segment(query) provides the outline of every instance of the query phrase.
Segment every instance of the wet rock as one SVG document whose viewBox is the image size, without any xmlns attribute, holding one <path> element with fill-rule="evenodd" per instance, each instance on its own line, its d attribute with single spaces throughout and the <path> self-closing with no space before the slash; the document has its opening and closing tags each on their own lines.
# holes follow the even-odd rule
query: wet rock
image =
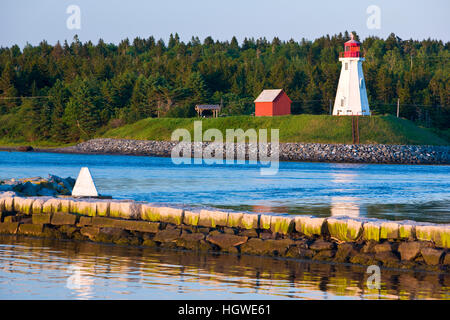
<svg viewBox="0 0 450 320">
<path fill-rule="evenodd" d="M 352 263 L 366 265 L 372 265 L 376 264 L 377 260 L 375 259 L 375 255 L 370 253 L 360 253 L 356 254 L 350 258 L 350 262 Z"/>
<path fill-rule="evenodd" d="M 331 250 L 323 250 L 318 252 L 313 256 L 312 260 L 324 261 L 331 261 L 332 259 L 335 255 L 335 251 Z"/>
<path fill-rule="evenodd" d="M 132 231 L 146 232 L 155 233 L 159 231 L 160 223 L 156 222 L 143 221 L 135 220 L 130 220 L 118 219 L 103 217 L 91 217 L 91 224 L 98 227 L 108 227 L 115 228 L 124 229 Z"/>
<path fill-rule="evenodd" d="M 5 234 L 16 234 L 19 226 L 19 223 L 17 222 L 3 222 L 5 223 L 0 223 L 0 233 Z"/>
<path fill-rule="evenodd" d="M 21 191 L 21 193 L 22 193 L 27 196 L 37 196 L 38 190 L 39 192 L 39 188 L 37 185 L 30 183 L 32 182 L 26 181 L 28 182 L 25 182 Z"/>
<path fill-rule="evenodd" d="M 224 233 L 228 234 L 233 235 L 237 234 L 237 230 L 236 228 L 228 227 L 223 227 L 223 233 Z"/>
<path fill-rule="evenodd" d="M 0 192 L 13 192 L 13 185 L 9 185 L 8 183 L 8 185 L 0 184 Z"/>
<path fill-rule="evenodd" d="M 80 218 L 78 224 L 80 226 L 84 226 L 91 225 L 92 223 L 92 217 L 89 217 L 83 216 L 81 217 Z"/>
<path fill-rule="evenodd" d="M 55 196 L 57 193 L 57 191 L 47 188 L 42 188 L 38 190 L 37 193 L 38 196 Z"/>
<path fill-rule="evenodd" d="M 192 242 L 198 242 L 205 239 L 205 234 L 201 233 L 191 233 L 183 232 L 181 235 L 181 239 Z"/>
<path fill-rule="evenodd" d="M 77 216 L 72 214 L 66 213 L 56 213 L 52 215 L 51 220 L 51 224 L 56 225 L 75 225 L 77 220 Z"/>
<path fill-rule="evenodd" d="M 258 234 L 256 230 L 254 229 L 250 229 L 246 230 L 240 230 L 238 233 L 238 235 L 243 236 L 257 238 L 258 236 Z"/>
<path fill-rule="evenodd" d="M 388 242 L 383 242 L 385 243 L 376 244 L 373 248 L 374 252 L 378 254 L 378 253 L 387 252 L 392 252 L 392 247 L 390 243 Z"/>
<path fill-rule="evenodd" d="M 40 224 L 20 224 L 19 227 L 18 233 L 21 234 L 35 236 L 39 236 L 42 234 L 44 226 Z"/>
<path fill-rule="evenodd" d="M 84 227 L 80 229 L 80 233 L 84 236 L 88 237 L 90 240 L 94 241 L 96 236 L 100 233 L 100 228 L 96 227 Z"/>
<path fill-rule="evenodd" d="M 162 230 L 156 233 L 156 234 L 153 240 L 159 242 L 172 242 L 178 239 L 181 233 L 181 229 L 171 229 L 167 230 Z"/>
<path fill-rule="evenodd" d="M 156 247 L 157 245 L 158 244 L 154 241 L 150 239 L 147 239 L 143 241 L 142 245 L 146 247 Z"/>
<path fill-rule="evenodd" d="M 427 247 L 425 248 L 421 248 L 421 254 L 428 266 L 429 265 L 438 265 L 440 262 L 444 254 L 444 251 L 442 250 Z"/>
<path fill-rule="evenodd" d="M 32 223 L 35 224 L 50 224 L 51 220 L 51 214 L 47 214 L 43 213 L 45 214 L 33 214 L 32 217 Z"/>
<path fill-rule="evenodd" d="M 444 259 L 443 260 L 443 264 L 449 266 L 450 264 L 450 252 L 446 252 L 445 255 Z"/>
<path fill-rule="evenodd" d="M 380 251 L 382 252 L 377 252 L 375 255 L 375 259 L 378 261 L 382 262 L 383 265 L 387 267 L 397 267 L 400 265 L 399 262 L 400 260 L 393 252 L 389 251 Z"/>
<path fill-rule="evenodd" d="M 60 232 L 64 234 L 69 238 L 72 238 L 74 234 L 77 230 L 77 228 L 75 227 L 66 225 L 62 225 L 59 229 Z"/>
<path fill-rule="evenodd" d="M 108 227 L 103 227 L 105 228 L 100 228 L 100 229 L 99 233 L 95 236 L 95 241 L 104 242 L 114 242 L 118 244 L 127 244 L 128 240 L 128 237 L 129 233 L 124 230 L 120 228 Z"/>
<path fill-rule="evenodd" d="M 403 260 L 410 261 L 415 259 L 419 254 L 422 248 L 428 247 L 432 246 L 430 245 L 432 244 L 419 241 L 415 241 L 411 242 L 401 242 L 398 248 L 398 252 L 400 253 L 401 260 Z"/>
<path fill-rule="evenodd" d="M 335 244 L 331 242 L 326 241 L 319 239 L 310 244 L 309 247 L 309 249 L 316 251 L 330 250 L 334 248 Z"/>
<path fill-rule="evenodd" d="M 218 246 L 222 249 L 230 248 L 231 247 L 238 246 L 245 243 L 247 241 L 248 237 L 244 236 L 240 236 L 228 234 L 224 234 L 217 231 L 212 231 L 206 238 L 206 240 Z"/>
<path fill-rule="evenodd" d="M 259 236 L 260 238 L 265 240 L 266 239 L 276 239 L 276 234 L 274 234 L 271 232 L 267 230 L 262 230 L 264 231 L 260 232 Z"/>
<path fill-rule="evenodd" d="M 21 218 L 20 216 L 14 215 L 9 215 L 11 216 L 6 216 L 3 218 L 3 222 L 7 223 L 14 222 L 20 222 Z"/>
<path fill-rule="evenodd" d="M 275 255 L 284 256 L 290 246 L 294 244 L 294 241 L 290 239 L 270 240 L 264 240 L 257 238 L 251 238 L 245 243 L 240 246 L 241 252 L 244 253 L 254 254 L 261 255 Z"/>
<path fill-rule="evenodd" d="M 300 247 L 296 245 L 289 247 L 289 248 L 286 253 L 286 257 L 302 259 L 311 259 L 314 255 L 315 252 L 312 250 Z"/>
<path fill-rule="evenodd" d="M 338 262 L 348 262 L 351 257 L 358 253 L 357 249 L 354 243 L 342 243 L 337 246 L 337 251 L 335 255 L 335 260 Z"/>
</svg>

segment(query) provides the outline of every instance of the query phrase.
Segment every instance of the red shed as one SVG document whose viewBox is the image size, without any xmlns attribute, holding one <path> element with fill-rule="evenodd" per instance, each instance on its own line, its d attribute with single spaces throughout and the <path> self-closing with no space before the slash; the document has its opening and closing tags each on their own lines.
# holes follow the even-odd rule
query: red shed
<svg viewBox="0 0 450 320">
<path fill-rule="evenodd" d="M 286 115 L 291 114 L 291 104 L 292 102 L 285 92 L 281 89 L 272 89 L 268 90 L 263 90 L 254 102 L 255 104 L 255 116 L 269 116 Z"/>
</svg>

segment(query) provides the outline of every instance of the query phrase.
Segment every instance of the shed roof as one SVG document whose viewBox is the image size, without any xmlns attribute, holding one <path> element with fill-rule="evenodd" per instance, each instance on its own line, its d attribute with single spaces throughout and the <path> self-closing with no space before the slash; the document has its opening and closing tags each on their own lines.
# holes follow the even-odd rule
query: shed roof
<svg viewBox="0 0 450 320">
<path fill-rule="evenodd" d="M 221 108 L 221 106 L 219 105 L 196 105 L 195 107 L 196 109 L 211 110 L 220 110 Z"/>
<path fill-rule="evenodd" d="M 254 102 L 272 102 L 279 96 L 282 91 L 283 93 L 283 89 L 265 89 L 267 90 L 263 90 L 257 98 L 256 98 Z"/>
</svg>

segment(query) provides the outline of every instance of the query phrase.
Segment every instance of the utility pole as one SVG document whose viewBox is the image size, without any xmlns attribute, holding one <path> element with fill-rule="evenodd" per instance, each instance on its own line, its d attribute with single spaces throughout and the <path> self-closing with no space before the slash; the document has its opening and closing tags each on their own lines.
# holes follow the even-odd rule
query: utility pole
<svg viewBox="0 0 450 320">
<path fill-rule="evenodd" d="M 399 118 L 399 108 L 400 106 L 399 101 L 400 101 L 398 97 L 397 102 L 397 118 Z"/>
</svg>

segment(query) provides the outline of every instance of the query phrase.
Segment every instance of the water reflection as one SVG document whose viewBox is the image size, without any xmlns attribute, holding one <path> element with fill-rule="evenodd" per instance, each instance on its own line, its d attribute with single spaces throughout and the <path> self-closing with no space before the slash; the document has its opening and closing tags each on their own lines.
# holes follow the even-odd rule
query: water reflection
<svg viewBox="0 0 450 320">
<path fill-rule="evenodd" d="M 359 203 L 360 199 L 355 197 L 332 197 L 330 205 L 330 216 L 340 216 L 359 217 L 360 215 L 366 216 L 366 210 L 361 214 L 361 207 Z"/>
<path fill-rule="evenodd" d="M 295 260 L 276 259 L 261 257 L 212 254 L 197 254 L 192 252 L 103 245 L 84 242 L 80 243 L 27 238 L 2 236 L 0 240 L 0 298 L 5 299 L 51 298 L 102 299 L 275 299 L 285 298 L 306 299 L 429 299 L 450 299 L 450 276 L 445 274 L 382 270 L 381 290 L 369 290 L 366 286 L 367 275 L 364 267 L 303 262 Z M 75 289 L 66 287 L 70 269 L 74 265 L 81 270 L 79 288 Z"/>
</svg>

